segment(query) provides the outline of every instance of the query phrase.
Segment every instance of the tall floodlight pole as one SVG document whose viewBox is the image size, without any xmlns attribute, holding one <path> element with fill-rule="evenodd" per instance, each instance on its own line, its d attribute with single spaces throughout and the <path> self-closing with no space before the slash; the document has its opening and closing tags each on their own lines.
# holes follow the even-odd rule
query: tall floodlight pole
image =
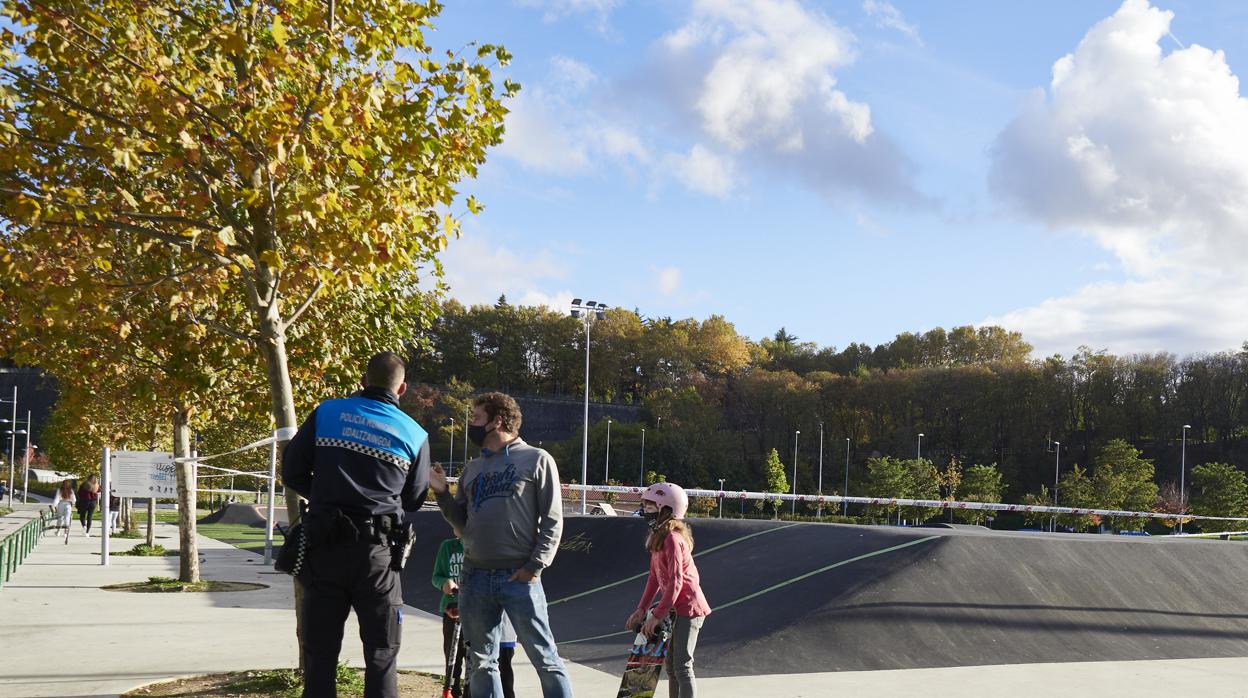
<svg viewBox="0 0 1248 698">
<path fill-rule="evenodd" d="M 726 480 L 725 478 L 718 478 L 720 486 L 719 490 L 720 494 L 719 499 L 719 511 L 718 518 L 722 519 L 723 492 L 724 484 Z"/>
<path fill-rule="evenodd" d="M 823 423 L 819 422 L 819 458 L 818 465 L 817 492 L 820 497 L 823 497 L 822 484 L 823 454 Z M 821 499 L 818 508 L 818 516 L 821 520 L 823 505 Z"/>
<path fill-rule="evenodd" d="M 922 438 L 926 435 L 923 433 L 919 433 L 917 442 L 916 451 L 916 459 L 921 460 L 921 446 Z"/>
<path fill-rule="evenodd" d="M 1058 506 L 1058 489 L 1060 466 L 1060 441 L 1054 441 L 1055 453 L 1055 474 L 1053 494 L 1054 507 Z M 1056 514 L 1052 517 L 1051 526 L 1051 531 L 1056 533 Z"/>
<path fill-rule="evenodd" d="M 796 486 L 798 453 L 798 438 L 800 435 L 800 430 L 795 430 L 793 457 L 793 479 L 791 484 L 790 493 L 794 495 L 796 494 L 795 488 Z M 792 514 L 795 515 L 796 503 L 795 497 L 791 502 L 792 506 Z"/>
<path fill-rule="evenodd" d="M 1192 426 L 1184 424 L 1182 428 L 1181 468 L 1180 487 L 1180 513 L 1186 513 L 1185 482 L 1185 463 L 1186 433 Z M 1179 519 L 1179 533 L 1183 532 L 1183 520 Z"/>
<path fill-rule="evenodd" d="M 583 420 L 582 463 L 581 483 L 584 487 L 588 481 L 588 445 L 589 411 L 589 380 L 591 327 L 594 321 L 605 316 L 606 305 L 590 300 L 583 303 L 579 297 L 572 300 L 570 313 L 572 317 L 581 319 L 585 329 L 584 405 Z M 581 514 L 587 514 L 587 490 L 582 489 L 581 504 Z"/>
</svg>

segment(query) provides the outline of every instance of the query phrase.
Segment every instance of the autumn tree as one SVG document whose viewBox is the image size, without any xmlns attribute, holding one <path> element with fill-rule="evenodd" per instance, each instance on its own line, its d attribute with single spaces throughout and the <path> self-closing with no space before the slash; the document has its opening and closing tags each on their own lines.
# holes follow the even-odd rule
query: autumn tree
<svg viewBox="0 0 1248 698">
<path fill-rule="evenodd" d="M 768 455 L 764 467 L 767 488 L 767 492 L 774 493 L 788 493 L 789 485 L 784 466 L 781 461 L 777 450 L 773 448 Z M 773 518 L 778 518 L 779 511 L 782 500 L 778 498 L 770 501 L 773 511 Z"/>
<path fill-rule="evenodd" d="M 990 503 L 998 503 L 1002 501 L 1005 489 L 1003 477 L 994 464 L 985 465 L 975 464 L 966 470 L 960 483 L 958 499 L 964 501 Z M 984 510 L 961 510 L 956 513 L 964 521 L 975 524 L 982 524 L 985 518 L 992 514 Z"/>
<path fill-rule="evenodd" d="M 456 183 L 474 175 L 488 148 L 502 139 L 503 97 L 515 94 L 514 83 L 497 90 L 487 63 L 504 64 L 510 57 L 500 46 L 484 45 L 439 58 L 424 37 L 441 5 L 436 2 L 246 2 L 206 0 L 168 7 L 147 3 L 57 0 L 37 3 L 6 2 L 0 111 L 2 202 L 11 220 L 12 248 L 1 265 L 27 299 L 45 303 L 40 322 L 54 323 L 81 308 L 84 289 L 107 287 L 115 252 L 131 249 L 163 264 L 163 275 L 146 281 L 179 286 L 165 298 L 177 323 L 203 343 L 233 339 L 261 359 L 272 417 L 277 428 L 297 425 L 288 348 L 303 321 L 362 286 L 378 289 L 394 303 L 410 291 L 412 268 L 436 275 L 435 255 L 459 229 L 446 209 L 456 201 Z M 338 345 L 321 332 L 303 329 L 322 372 L 339 373 L 362 348 Z M 470 196 L 464 204 L 470 212 L 480 208 Z"/>
<path fill-rule="evenodd" d="M 1248 517 L 1248 479 L 1244 472 L 1229 464 L 1216 462 L 1203 464 L 1193 468 L 1191 475 L 1191 513 L 1204 516 L 1231 517 Z M 1215 526 L 1214 530 L 1242 530 L 1248 527 L 1248 522 L 1238 521 L 1201 521 L 1202 527 Z"/>
</svg>

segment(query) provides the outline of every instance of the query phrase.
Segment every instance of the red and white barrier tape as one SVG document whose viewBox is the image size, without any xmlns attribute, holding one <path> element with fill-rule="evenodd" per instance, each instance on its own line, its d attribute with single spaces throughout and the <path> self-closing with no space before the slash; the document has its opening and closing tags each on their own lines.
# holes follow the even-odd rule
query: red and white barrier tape
<svg viewBox="0 0 1248 698">
<path fill-rule="evenodd" d="M 1221 517 L 1118 510 L 1080 508 L 1053 506 L 896 498 L 824 496 L 796 494 L 737 491 L 722 491 L 685 488 L 685 492 L 690 497 L 717 498 L 747 500 L 780 500 L 785 502 L 814 503 L 838 505 L 844 502 L 855 504 L 997 511 L 1028 513 L 1063 514 L 1187 520 L 1248 521 L 1248 517 Z M 623 486 L 563 484 L 564 491 L 580 491 L 640 495 L 646 488 Z"/>
</svg>

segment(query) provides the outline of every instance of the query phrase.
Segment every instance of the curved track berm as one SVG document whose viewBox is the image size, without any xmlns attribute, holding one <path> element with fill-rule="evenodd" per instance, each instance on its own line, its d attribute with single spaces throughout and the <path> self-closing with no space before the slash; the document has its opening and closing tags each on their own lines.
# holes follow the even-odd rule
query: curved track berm
<svg viewBox="0 0 1248 698">
<path fill-rule="evenodd" d="M 705 624 L 698 646 L 698 674 L 706 677 L 1024 663 L 1248 656 L 1248 603 L 1242 581 L 1248 578 L 1248 546 L 1231 542 L 821 524 L 703 519 L 694 521 L 697 561 L 706 595 L 715 611 Z M 620 670 L 632 637 L 620 628 L 640 597 L 649 560 L 642 546 L 646 528 L 639 518 L 567 517 L 563 545 L 554 565 L 543 576 L 555 634 L 565 658 L 614 673 Z M 404 576 L 405 601 L 436 614 L 438 593 L 428 581 L 437 546 L 451 531 L 436 511 L 417 514 L 419 538 Z"/>
</svg>

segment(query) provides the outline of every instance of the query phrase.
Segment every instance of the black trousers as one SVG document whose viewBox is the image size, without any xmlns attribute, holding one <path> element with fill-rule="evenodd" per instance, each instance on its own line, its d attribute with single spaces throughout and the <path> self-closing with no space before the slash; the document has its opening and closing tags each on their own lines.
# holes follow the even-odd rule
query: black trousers
<svg viewBox="0 0 1248 698">
<path fill-rule="evenodd" d="M 308 549 L 306 564 L 309 569 L 300 577 L 304 588 L 302 611 L 304 658 L 304 698 L 332 698 L 336 697 L 335 672 L 349 610 L 354 609 L 358 620 L 365 661 L 365 698 L 398 698 L 396 667 L 400 645 L 402 596 L 399 574 L 390 569 L 390 552 L 388 546 L 367 542 L 316 545 Z"/>
<path fill-rule="evenodd" d="M 90 531 L 92 520 L 96 506 L 95 502 L 86 502 L 78 506 L 80 522 L 86 531 Z"/>
</svg>

